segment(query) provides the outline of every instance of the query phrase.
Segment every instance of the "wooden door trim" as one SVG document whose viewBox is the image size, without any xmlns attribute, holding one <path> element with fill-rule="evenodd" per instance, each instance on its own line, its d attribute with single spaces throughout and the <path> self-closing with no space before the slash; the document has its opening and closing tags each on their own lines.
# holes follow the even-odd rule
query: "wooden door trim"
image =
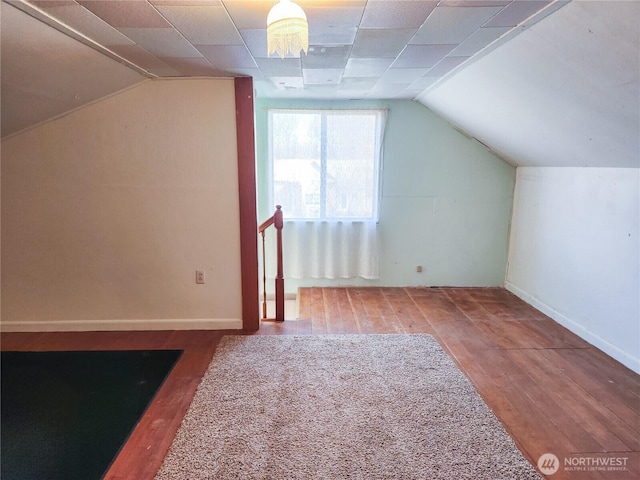
<svg viewBox="0 0 640 480">
<path fill-rule="evenodd" d="M 259 330 L 259 313 L 258 258 L 256 169 L 254 119 L 254 98 L 253 81 L 251 77 L 235 77 L 235 84 L 236 124 L 238 162 L 240 233 L 241 267 L 242 313 L 243 330 Z"/>
</svg>

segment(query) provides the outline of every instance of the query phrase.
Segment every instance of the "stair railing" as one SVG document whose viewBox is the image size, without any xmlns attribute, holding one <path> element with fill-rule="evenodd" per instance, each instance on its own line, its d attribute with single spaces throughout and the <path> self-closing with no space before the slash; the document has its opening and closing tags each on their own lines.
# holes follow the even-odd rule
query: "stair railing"
<svg viewBox="0 0 640 480">
<path fill-rule="evenodd" d="M 276 240 L 277 270 L 275 280 L 275 321 L 284 321 L 284 289 L 282 241 L 283 217 L 281 206 L 277 205 L 274 214 L 268 219 L 260 225 L 258 231 L 261 235 L 262 239 L 263 287 L 263 320 L 267 320 L 267 305 L 266 282 L 266 262 L 265 239 L 265 231 L 269 226 L 273 225 L 276 230 Z"/>
</svg>

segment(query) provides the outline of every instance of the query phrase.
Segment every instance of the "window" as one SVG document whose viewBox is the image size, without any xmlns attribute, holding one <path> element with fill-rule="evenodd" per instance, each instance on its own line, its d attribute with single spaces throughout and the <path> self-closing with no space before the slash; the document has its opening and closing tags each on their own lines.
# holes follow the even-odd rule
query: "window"
<svg viewBox="0 0 640 480">
<path fill-rule="evenodd" d="M 378 214 L 379 180 L 379 168 L 384 112 L 380 110 L 269 110 L 269 153 L 272 177 L 272 203 L 282 205 L 285 218 L 311 220 L 377 220 Z"/>
</svg>

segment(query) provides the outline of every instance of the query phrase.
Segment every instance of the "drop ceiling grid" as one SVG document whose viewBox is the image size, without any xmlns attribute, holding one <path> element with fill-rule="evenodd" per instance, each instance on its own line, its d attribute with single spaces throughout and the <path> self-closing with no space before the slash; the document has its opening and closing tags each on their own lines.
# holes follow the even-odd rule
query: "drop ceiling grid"
<svg viewBox="0 0 640 480">
<path fill-rule="evenodd" d="M 123 0 L 115 2 L 107 0 L 30 0 L 30 3 L 112 51 L 157 76 L 220 76 L 251 75 L 261 86 L 260 91 L 270 96 L 289 96 L 296 90 L 309 97 L 343 96 L 347 90 L 353 98 L 415 98 L 423 86 L 429 86 L 529 17 L 547 6 L 553 0 L 323 0 L 297 0 L 308 16 L 310 35 L 310 51 L 303 59 L 267 57 L 266 18 L 274 0 Z"/>
</svg>

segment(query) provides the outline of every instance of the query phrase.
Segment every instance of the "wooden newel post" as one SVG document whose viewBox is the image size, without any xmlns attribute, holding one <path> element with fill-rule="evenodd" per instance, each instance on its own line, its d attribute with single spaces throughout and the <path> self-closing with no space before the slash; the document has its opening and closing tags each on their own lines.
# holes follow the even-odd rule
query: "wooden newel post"
<svg viewBox="0 0 640 480">
<path fill-rule="evenodd" d="M 285 317 L 284 308 L 284 284 L 283 263 L 282 230 L 284 225 L 283 218 L 283 214 L 280 205 L 277 205 L 274 215 L 274 224 L 277 234 L 277 270 L 275 282 L 275 287 L 276 321 L 284 321 Z"/>
</svg>

